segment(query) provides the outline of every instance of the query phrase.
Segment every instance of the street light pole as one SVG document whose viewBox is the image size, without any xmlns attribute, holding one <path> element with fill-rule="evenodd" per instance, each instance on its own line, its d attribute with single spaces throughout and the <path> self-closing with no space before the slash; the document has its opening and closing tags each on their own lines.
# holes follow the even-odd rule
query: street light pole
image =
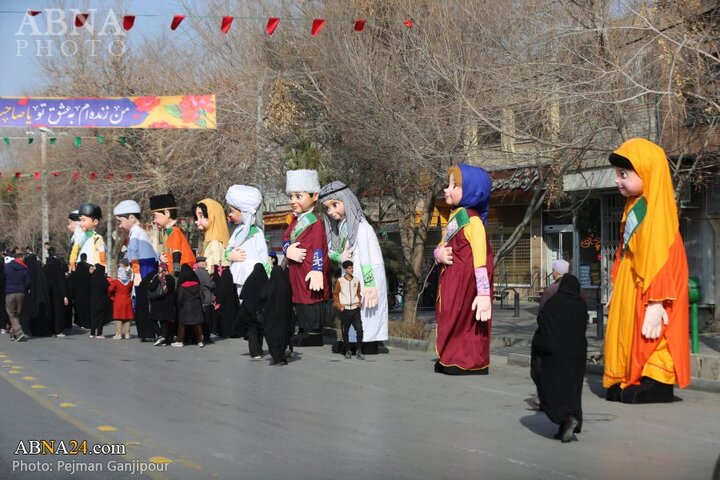
<svg viewBox="0 0 720 480">
<path fill-rule="evenodd" d="M 40 173 L 41 177 L 41 212 L 42 244 L 42 260 L 44 264 L 47 260 L 48 253 L 45 246 L 49 241 L 49 218 L 48 197 L 47 184 L 48 186 L 46 167 L 47 163 L 47 132 L 41 129 L 41 169 Z"/>
</svg>

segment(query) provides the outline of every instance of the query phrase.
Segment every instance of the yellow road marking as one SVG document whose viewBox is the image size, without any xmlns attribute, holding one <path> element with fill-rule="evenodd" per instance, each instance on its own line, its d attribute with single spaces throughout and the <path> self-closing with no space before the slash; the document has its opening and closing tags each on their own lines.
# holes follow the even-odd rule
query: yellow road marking
<svg viewBox="0 0 720 480">
<path fill-rule="evenodd" d="M 167 464 L 172 463 L 174 462 L 170 459 L 166 457 L 158 456 L 153 456 L 148 459 L 149 462 L 154 463 L 160 463 Z"/>
<path fill-rule="evenodd" d="M 2 361 L 4 362 L 2 363 L 6 364 L 10 364 L 15 363 L 11 360 L 7 359 Z"/>
<path fill-rule="evenodd" d="M 77 405 L 73 403 L 67 402 L 62 402 L 58 405 L 61 407 L 65 408 L 76 407 Z"/>
<path fill-rule="evenodd" d="M 32 385 L 31 388 L 37 390 L 48 388 L 46 386 L 40 385 Z"/>
<path fill-rule="evenodd" d="M 26 376 L 22 378 L 24 379 L 23 380 L 31 381 L 35 380 L 35 377 L 31 376 Z"/>
<path fill-rule="evenodd" d="M 113 432 L 117 431 L 117 428 L 112 426 L 106 425 L 101 425 L 97 427 L 98 429 L 98 430 L 106 432 Z"/>
</svg>

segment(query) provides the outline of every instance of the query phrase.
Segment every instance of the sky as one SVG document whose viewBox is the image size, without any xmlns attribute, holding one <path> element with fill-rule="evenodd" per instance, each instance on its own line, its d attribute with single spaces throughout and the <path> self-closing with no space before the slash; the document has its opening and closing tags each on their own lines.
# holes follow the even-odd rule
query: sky
<svg viewBox="0 0 720 480">
<path fill-rule="evenodd" d="M 51 36 L 33 36 L 31 25 L 22 26 L 26 10 L 42 10 L 48 8 L 56 8 L 58 0 L 0 0 L 0 64 L 4 73 L 0 77 L 0 96 L 23 96 L 43 84 L 36 58 L 38 54 L 37 42 L 46 47 L 50 39 L 53 55 L 60 55 L 60 42 Z M 183 0 L 124 0 L 124 11 L 114 10 L 120 23 L 123 14 L 160 14 L 164 17 L 137 17 L 133 28 L 127 35 L 151 37 L 162 28 L 168 29 L 173 15 L 184 13 Z M 104 22 L 111 7 L 115 6 L 115 1 L 90 1 L 66 0 L 64 5 L 68 24 L 72 22 L 71 8 L 78 8 L 84 11 L 82 7 L 88 5 L 92 9 L 97 9 L 97 16 Z M 47 14 L 43 14 L 33 17 L 42 33 L 46 31 Z M 40 48 L 40 55 L 47 55 L 47 49 Z M 95 32 L 100 31 L 100 25 L 95 24 Z"/>
</svg>

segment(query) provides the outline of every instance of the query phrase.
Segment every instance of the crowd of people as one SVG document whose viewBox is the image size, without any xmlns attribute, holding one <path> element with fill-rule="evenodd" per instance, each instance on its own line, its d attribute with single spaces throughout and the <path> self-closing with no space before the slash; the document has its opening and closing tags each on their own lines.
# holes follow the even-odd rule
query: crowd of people
<svg viewBox="0 0 720 480">
<path fill-rule="evenodd" d="M 85 202 L 67 216 L 72 248 L 67 262 L 50 253 L 44 267 L 34 255 L 15 248 L 3 264 L 4 319 L 13 340 L 20 343 L 30 336 L 62 335 L 74 324 L 88 330 L 91 339 L 104 339 L 103 326 L 115 321 L 114 339 L 131 339 L 130 323 L 134 320 L 138 339 L 162 346 L 207 345 L 214 336 L 247 338 L 251 358 L 261 359 L 265 341 L 274 364 L 287 365 L 287 352 L 298 346 L 322 346 L 332 299 L 341 321 L 342 341 L 338 350 L 348 358 L 378 353 L 378 343 L 388 339 L 387 285 L 380 244 L 354 193 L 343 182 L 334 181 L 321 188 L 316 170 L 289 170 L 286 187 L 293 218 L 283 235 L 283 267 L 277 263 L 277 252 L 268 249 L 263 231 L 260 190 L 249 185 L 232 185 L 226 192 L 225 207 L 210 197 L 196 202 L 192 209 L 198 229 L 203 233 L 202 243 L 194 250 L 177 224 L 179 206 L 171 192 L 149 198 L 152 220 L 164 234 L 163 248 L 157 253 L 141 226 L 142 207 L 133 200 L 123 200 L 112 210 L 119 228 L 127 233 L 126 249 L 115 278 L 107 277 L 104 240 L 94 231 L 103 214 L 99 206 Z M 609 308 L 603 384 L 609 401 L 648 403 L 672 401 L 674 384 L 682 388 L 689 384 L 687 261 L 679 228 L 667 158 L 660 147 L 644 139 L 630 139 L 610 155 L 620 193 L 627 198 L 612 274 L 614 288 Z M 439 268 L 435 305 L 437 328 L 435 371 L 446 375 L 485 375 L 489 374 L 493 286 L 493 253 L 486 229 L 492 183 L 489 174 L 480 167 L 463 164 L 449 168 L 444 197 L 451 211 L 433 257 Z M 581 398 L 586 356 L 587 306 L 568 262 L 559 258 L 553 265 L 553 283 L 543 294 L 532 349 L 531 373 L 538 390 L 539 406 L 559 427 L 558 438 L 568 443 L 582 428 Z M 340 278 L 331 286 L 331 262 L 341 270 Z M 322 219 L 314 213 L 319 203 L 322 207 Z"/>
</svg>

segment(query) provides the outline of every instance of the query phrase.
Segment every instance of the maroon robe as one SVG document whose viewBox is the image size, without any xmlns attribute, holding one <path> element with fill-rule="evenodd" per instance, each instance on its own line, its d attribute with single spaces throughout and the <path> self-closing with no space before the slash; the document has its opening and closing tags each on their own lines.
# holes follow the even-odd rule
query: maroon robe
<svg viewBox="0 0 720 480">
<path fill-rule="evenodd" d="M 476 371 L 488 369 L 490 361 L 490 342 L 491 320 L 484 322 L 475 319 L 476 312 L 472 308 L 472 304 L 477 294 L 472 251 L 470 243 L 462 229 L 445 245 L 452 248 L 453 265 L 443 265 L 440 272 L 436 311 L 437 331 L 436 350 L 439 357 L 439 363 L 444 367 L 453 367 L 469 371 Z M 491 290 L 490 295 L 492 300 L 493 292 L 493 258 L 489 237 L 486 231 L 487 269 Z M 467 209 L 468 216 L 477 217 L 475 210 Z"/>
<path fill-rule="evenodd" d="M 330 262 L 328 254 L 328 245 L 324 225 L 318 217 L 316 222 L 305 229 L 294 242 L 299 242 L 299 247 L 306 249 L 306 255 L 303 262 L 296 262 L 288 258 L 288 272 L 292 293 L 292 303 L 297 304 L 313 304 L 328 300 L 330 296 Z M 309 282 L 305 280 L 306 275 L 312 270 L 313 256 L 314 250 L 323 250 L 323 291 L 310 291 Z M 297 221 L 295 216 L 283 235 L 283 242 L 290 241 L 290 235 Z"/>
</svg>

